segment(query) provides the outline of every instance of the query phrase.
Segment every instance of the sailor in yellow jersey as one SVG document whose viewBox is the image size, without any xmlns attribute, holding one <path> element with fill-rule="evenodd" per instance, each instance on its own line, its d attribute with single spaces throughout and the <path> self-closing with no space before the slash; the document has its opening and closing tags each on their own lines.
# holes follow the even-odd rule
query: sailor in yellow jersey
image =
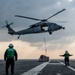
<svg viewBox="0 0 75 75">
<path fill-rule="evenodd" d="M 15 46 L 13 44 L 9 44 L 8 48 L 9 46 L 8 50 L 7 48 L 4 54 L 4 59 L 6 62 L 6 75 L 8 75 L 8 70 L 11 65 L 11 74 L 14 74 L 14 70 L 15 60 L 17 61 L 17 58 L 18 56 L 16 51 L 13 47 Z"/>
</svg>

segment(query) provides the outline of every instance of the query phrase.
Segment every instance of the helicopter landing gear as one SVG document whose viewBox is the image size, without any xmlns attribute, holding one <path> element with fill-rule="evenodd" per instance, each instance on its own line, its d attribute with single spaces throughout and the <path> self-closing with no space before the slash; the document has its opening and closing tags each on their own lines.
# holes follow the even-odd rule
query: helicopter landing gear
<svg viewBox="0 0 75 75">
<path fill-rule="evenodd" d="M 18 38 L 19 39 L 21 35 L 19 35 Z"/>
<path fill-rule="evenodd" d="M 49 32 L 50 36 L 52 33 L 53 32 Z"/>
<path fill-rule="evenodd" d="M 65 27 L 62 28 L 65 29 Z"/>
</svg>

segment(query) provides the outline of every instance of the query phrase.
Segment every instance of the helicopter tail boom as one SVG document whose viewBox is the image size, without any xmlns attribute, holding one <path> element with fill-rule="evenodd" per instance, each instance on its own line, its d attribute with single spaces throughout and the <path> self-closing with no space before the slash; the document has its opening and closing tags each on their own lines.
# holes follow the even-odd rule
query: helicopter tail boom
<svg viewBox="0 0 75 75">
<path fill-rule="evenodd" d="M 15 34 L 17 33 L 9 26 L 13 24 L 13 22 L 9 24 L 8 25 L 8 21 L 6 21 L 6 26 L 3 26 L 2 28 L 6 27 L 8 30 L 8 34 L 12 35 Z"/>
<path fill-rule="evenodd" d="M 9 26 L 6 26 L 8 30 L 8 34 L 12 35 L 17 33 Z"/>
</svg>

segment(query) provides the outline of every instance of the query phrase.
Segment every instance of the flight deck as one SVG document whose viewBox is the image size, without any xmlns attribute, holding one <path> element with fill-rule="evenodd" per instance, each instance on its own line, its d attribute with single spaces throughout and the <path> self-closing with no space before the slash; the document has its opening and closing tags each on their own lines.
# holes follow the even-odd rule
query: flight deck
<svg viewBox="0 0 75 75">
<path fill-rule="evenodd" d="M 66 67 L 63 60 L 55 60 L 57 59 L 53 60 L 55 59 L 49 60 L 49 62 L 38 62 L 38 60 L 34 60 L 33 58 L 33 60 L 29 59 L 27 60 L 19 60 L 15 62 L 15 74 L 13 75 L 75 75 L 75 60 L 70 60 L 70 66 L 68 66 Z M 4 60 L 0 60 L 0 75 L 5 75 L 5 61 Z M 7 75 L 11 75 L 10 71 L 10 67 L 9 69 L 9 74 Z"/>
</svg>

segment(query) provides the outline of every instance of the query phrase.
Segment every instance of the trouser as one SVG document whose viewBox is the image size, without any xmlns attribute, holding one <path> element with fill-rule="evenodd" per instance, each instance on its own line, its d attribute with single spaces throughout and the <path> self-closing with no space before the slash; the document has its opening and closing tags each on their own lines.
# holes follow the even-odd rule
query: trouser
<svg viewBox="0 0 75 75">
<path fill-rule="evenodd" d="M 14 67 L 15 63 L 13 58 L 8 58 L 6 62 L 6 74 L 8 74 L 8 70 L 11 65 L 11 74 L 14 74 Z"/>
<path fill-rule="evenodd" d="M 69 66 L 69 58 L 65 58 L 65 66 Z"/>
</svg>

